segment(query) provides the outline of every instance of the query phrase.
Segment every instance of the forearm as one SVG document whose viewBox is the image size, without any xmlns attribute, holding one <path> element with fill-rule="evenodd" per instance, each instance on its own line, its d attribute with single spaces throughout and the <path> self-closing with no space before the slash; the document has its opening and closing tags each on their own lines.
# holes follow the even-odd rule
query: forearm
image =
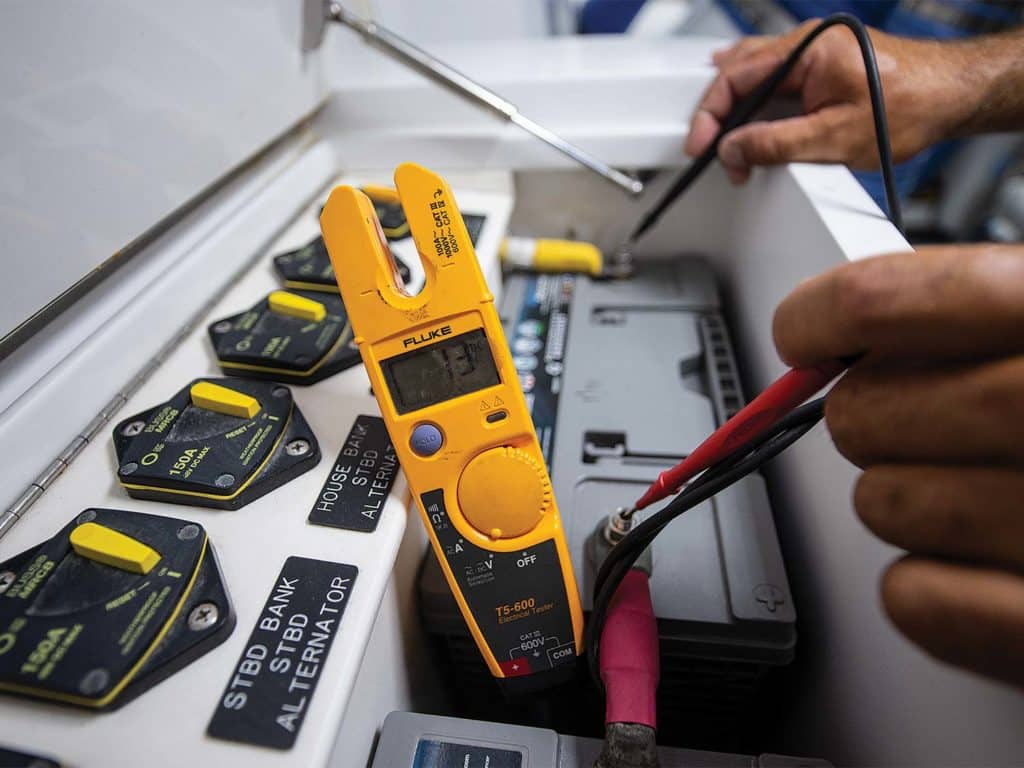
<svg viewBox="0 0 1024 768">
<path fill-rule="evenodd" d="M 983 133 L 1024 129 L 1024 27 L 1007 32 L 949 44 L 950 52 L 958 58 L 962 68 L 963 85 L 962 98 L 963 109 L 958 120 L 948 127 L 948 136 L 954 138 Z"/>
<path fill-rule="evenodd" d="M 1024 129 L 1024 31 L 1024 27 L 1000 34 L 952 42 L 899 37 L 875 30 L 870 31 L 881 76 L 893 156 L 898 163 L 909 159 L 924 149 L 942 141 L 980 133 Z M 799 118 L 776 121 L 755 121 L 730 132 L 718 146 L 719 159 L 733 183 L 745 182 L 754 166 L 796 161 L 839 162 L 857 169 L 877 169 L 879 161 L 870 97 L 858 44 L 846 29 L 829 29 L 806 52 L 802 63 L 782 85 L 782 92 L 800 96 L 804 114 Z M 819 23 L 811 20 L 783 36 L 772 38 L 750 37 L 714 55 L 720 73 L 706 92 L 694 116 L 685 148 L 694 157 L 710 147 L 736 101 L 762 83 Z"/>
</svg>

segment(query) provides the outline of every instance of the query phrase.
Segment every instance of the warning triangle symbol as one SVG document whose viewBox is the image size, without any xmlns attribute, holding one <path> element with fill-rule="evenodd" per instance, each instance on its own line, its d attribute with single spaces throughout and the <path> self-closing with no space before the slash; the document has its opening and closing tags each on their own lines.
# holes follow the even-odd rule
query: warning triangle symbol
<svg viewBox="0 0 1024 768">
<path fill-rule="evenodd" d="M 485 411 L 490 409 L 491 407 L 487 402 L 486 400 L 481 400 L 480 408 L 479 410 L 481 411 Z"/>
<path fill-rule="evenodd" d="M 495 408 L 496 407 L 503 405 L 504 405 L 504 402 L 500 397 L 496 396 L 493 404 Z"/>
</svg>

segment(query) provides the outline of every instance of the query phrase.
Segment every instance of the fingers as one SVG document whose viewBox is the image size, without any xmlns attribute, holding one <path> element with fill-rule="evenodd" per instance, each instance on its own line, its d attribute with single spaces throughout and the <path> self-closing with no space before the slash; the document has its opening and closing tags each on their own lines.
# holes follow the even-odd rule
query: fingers
<svg viewBox="0 0 1024 768">
<path fill-rule="evenodd" d="M 700 154 L 711 145 L 720 128 L 720 123 L 711 113 L 704 109 L 698 109 L 693 115 L 684 146 L 684 152 L 691 157 L 695 157 Z"/>
<path fill-rule="evenodd" d="M 698 108 L 708 112 L 719 121 L 723 120 L 732 110 L 736 103 L 763 82 L 782 63 L 782 56 L 770 51 L 765 51 L 723 68 L 707 90 Z"/>
<path fill-rule="evenodd" d="M 873 533 L 893 545 L 915 553 L 985 562 L 1020 570 L 1024 569 L 1024 513 L 1019 502 L 1024 496 L 1024 474 L 1015 470 L 968 467 L 952 467 L 909 465 L 880 465 L 868 468 L 859 478 L 854 494 L 854 506 L 860 518 Z"/>
<path fill-rule="evenodd" d="M 970 359 L 1024 351 L 1024 334 L 1019 332 L 1024 322 L 1024 247 L 995 245 L 922 248 L 916 252 L 888 255 L 846 264 L 802 283 L 781 304 L 775 314 L 773 332 L 780 357 L 792 366 L 805 366 L 864 353 L 866 360 L 906 363 Z"/>
<path fill-rule="evenodd" d="M 939 659 L 1020 686 L 1024 685 L 1024 578 L 1014 573 L 911 557 L 895 563 L 884 576 L 882 586 L 882 601 L 894 624 L 910 639 Z"/>
<path fill-rule="evenodd" d="M 736 129 L 723 138 L 718 151 L 719 158 L 731 180 L 746 180 L 754 166 L 779 164 L 796 161 L 823 162 L 842 162 L 846 156 L 843 145 L 836 140 L 837 128 L 853 107 L 833 107 L 801 116 L 767 122 L 754 122 Z"/>
<path fill-rule="evenodd" d="M 776 70 L 809 29 L 807 23 L 787 35 L 780 37 L 755 36 L 744 38 L 730 47 L 713 53 L 712 62 L 721 70 L 704 95 L 694 115 L 684 149 L 689 156 L 694 157 L 705 151 L 712 142 L 723 121 L 739 101 L 756 88 Z M 807 61 L 800 61 L 778 88 L 778 94 L 798 92 L 806 75 Z M 737 162 L 732 165 L 725 163 L 725 170 L 734 181 L 745 180 L 749 173 L 749 164 L 745 167 Z"/>
<path fill-rule="evenodd" d="M 978 365 L 934 370 L 879 369 L 856 366 L 841 379 L 827 397 L 825 416 L 835 447 L 852 462 L 862 467 L 878 463 L 983 464 L 1003 466 L 1024 462 L 1024 446 L 1019 425 L 1024 423 L 1024 357 L 1015 357 Z"/>
<path fill-rule="evenodd" d="M 771 52 L 765 52 L 724 68 L 707 89 L 691 120 L 690 131 L 684 149 L 690 157 L 698 155 L 710 146 L 723 121 L 738 101 L 759 85 L 781 62 L 781 57 Z"/>
</svg>

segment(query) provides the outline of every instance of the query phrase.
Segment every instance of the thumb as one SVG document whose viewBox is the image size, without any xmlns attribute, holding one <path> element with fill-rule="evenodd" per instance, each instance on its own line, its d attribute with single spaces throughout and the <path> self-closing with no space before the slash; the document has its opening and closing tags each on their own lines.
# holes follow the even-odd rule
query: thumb
<svg viewBox="0 0 1024 768">
<path fill-rule="evenodd" d="M 727 171 L 746 172 L 753 166 L 780 164 L 793 161 L 832 162 L 845 160 L 835 135 L 836 115 L 830 110 L 823 110 L 807 115 L 771 121 L 760 121 L 741 126 L 724 137 L 719 147 L 719 158 Z"/>
</svg>

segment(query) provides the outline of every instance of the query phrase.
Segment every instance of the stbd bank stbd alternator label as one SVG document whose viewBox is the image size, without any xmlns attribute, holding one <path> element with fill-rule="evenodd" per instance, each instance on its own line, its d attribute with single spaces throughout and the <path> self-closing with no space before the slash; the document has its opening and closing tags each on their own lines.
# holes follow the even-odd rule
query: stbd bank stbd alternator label
<svg viewBox="0 0 1024 768">
<path fill-rule="evenodd" d="M 294 556 L 287 559 L 273 586 L 239 660 L 233 669 L 207 730 L 211 737 L 283 750 L 291 749 L 311 707 L 316 689 L 339 631 L 359 570 L 351 565 Z"/>
</svg>

